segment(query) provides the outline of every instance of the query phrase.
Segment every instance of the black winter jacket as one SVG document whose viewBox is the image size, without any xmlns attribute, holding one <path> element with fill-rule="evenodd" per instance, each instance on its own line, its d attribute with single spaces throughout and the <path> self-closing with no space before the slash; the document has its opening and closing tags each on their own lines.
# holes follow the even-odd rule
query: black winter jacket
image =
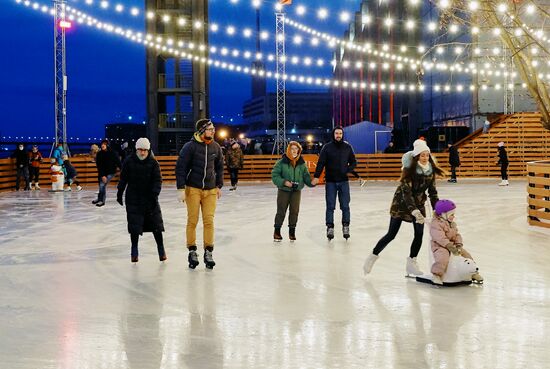
<svg viewBox="0 0 550 369">
<path fill-rule="evenodd" d="M 120 159 L 116 153 L 109 148 L 105 151 L 101 150 L 97 153 L 96 160 L 96 164 L 99 178 L 104 177 L 102 176 L 112 175 L 116 173 L 117 169 L 121 167 Z"/>
<path fill-rule="evenodd" d="M 454 146 L 451 146 L 449 149 L 449 162 L 450 166 L 454 167 L 458 167 L 461 165 L 459 155 L 458 149 Z"/>
<path fill-rule="evenodd" d="M 351 173 L 355 168 L 357 164 L 354 152 L 352 146 L 345 141 L 337 142 L 334 140 L 323 146 L 322 150 L 321 150 L 314 175 L 315 178 L 319 178 L 323 170 L 326 169 L 325 178 L 325 182 L 339 182 L 348 181 L 348 173 Z"/>
<path fill-rule="evenodd" d="M 118 190 L 117 197 L 121 197 L 126 189 L 125 202 L 127 215 L 128 229 L 128 233 L 141 234 L 144 232 L 151 232 L 164 231 L 162 215 L 158 199 L 162 186 L 162 178 L 159 164 L 150 153 L 145 160 L 140 160 L 135 153 L 125 159 L 121 170 L 119 182 L 117 186 Z"/>
<path fill-rule="evenodd" d="M 181 150 L 176 165 L 175 173 L 176 175 L 177 189 L 182 189 L 188 186 L 201 189 L 208 190 L 216 188 L 222 188 L 223 184 L 224 164 L 224 158 L 222 150 L 219 144 L 214 141 L 208 144 L 204 143 L 195 135 L 190 142 L 186 143 Z"/>
<path fill-rule="evenodd" d="M 11 158 L 15 158 L 16 162 L 16 167 L 19 168 L 28 167 L 29 165 L 29 158 L 28 153 L 24 150 L 19 150 L 19 148 L 15 148 L 17 149 L 12 153 Z"/>
<path fill-rule="evenodd" d="M 499 159 L 498 163 L 499 165 L 504 164 L 508 164 L 509 162 L 507 154 L 505 147 L 500 147 L 498 148 L 499 154 L 498 152 Z"/>
</svg>

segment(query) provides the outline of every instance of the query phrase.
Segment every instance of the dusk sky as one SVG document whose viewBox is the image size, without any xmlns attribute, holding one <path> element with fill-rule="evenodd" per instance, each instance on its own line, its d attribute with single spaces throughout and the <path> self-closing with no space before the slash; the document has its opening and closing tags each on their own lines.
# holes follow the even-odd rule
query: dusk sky
<svg viewBox="0 0 550 369">
<path fill-rule="evenodd" d="M 130 114 L 135 122 L 145 120 L 145 54 L 144 47 L 118 36 L 77 24 L 67 34 L 67 67 L 69 79 L 68 106 L 68 136 L 85 137 L 103 136 L 105 123 L 120 121 L 126 121 Z M 0 4 L 0 20 L 4 30 L 0 35 L 2 54 L 0 61 L 0 105 L 2 112 L 0 128 L 0 136 L 14 135 L 51 136 L 54 132 L 54 114 L 53 110 L 54 86 L 52 17 L 18 4 L 13 0 L 3 0 Z M 250 97 L 250 78 L 241 74 L 211 68 L 211 115 L 229 117 L 236 119 L 241 110 L 243 102 Z M 301 18 L 295 15 L 295 9 L 290 9 L 289 14 L 307 25 L 340 37 L 346 26 L 337 19 L 341 10 L 353 12 L 358 9 L 359 0 L 333 1 L 294 1 L 294 6 L 304 5 L 310 14 Z M 239 29 L 254 28 L 255 12 L 250 0 L 240 0 L 236 5 L 227 0 L 212 0 L 210 4 L 210 23 L 217 23 L 221 26 L 234 25 Z M 132 0 L 112 1 L 110 10 L 101 9 L 97 0 L 91 5 L 85 4 L 84 0 L 70 0 L 68 4 L 101 20 L 140 31 L 144 31 L 144 16 L 132 17 L 127 12 L 117 15 L 112 7 L 119 2 L 127 7 L 135 6 L 143 10 L 143 2 Z M 254 40 L 238 36 L 228 37 L 223 31 L 210 35 L 210 43 L 215 46 L 254 50 Z M 301 51 L 305 54 L 330 60 L 332 52 L 326 46 L 310 47 L 288 45 L 287 52 L 295 54 Z M 262 29 L 274 34 L 274 19 L 273 2 L 264 1 L 262 7 Z M 331 75 L 330 64 L 322 68 L 312 67 L 307 70 L 308 75 L 326 77 Z M 320 6 L 330 10 L 331 17 L 324 21 L 318 21 L 315 12 Z M 250 61 L 217 55 L 211 57 L 249 66 Z M 263 51 L 273 53 L 275 49 L 273 38 L 262 43 Z M 288 84 L 290 90 L 302 90 L 305 86 Z M 36 0 L 41 4 L 50 6 L 52 1 Z M 304 71 L 304 67 L 294 67 L 294 72 Z M 274 70 L 274 64 L 268 64 L 268 70 Z M 270 89 L 275 88 L 271 82 Z"/>
</svg>

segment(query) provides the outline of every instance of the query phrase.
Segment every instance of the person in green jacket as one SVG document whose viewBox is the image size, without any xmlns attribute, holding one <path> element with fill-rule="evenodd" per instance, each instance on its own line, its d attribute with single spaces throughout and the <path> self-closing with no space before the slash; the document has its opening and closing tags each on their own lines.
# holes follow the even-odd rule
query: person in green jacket
<svg viewBox="0 0 550 369">
<path fill-rule="evenodd" d="M 272 182 L 278 187 L 277 202 L 277 212 L 275 217 L 274 234 L 274 241 L 279 242 L 282 240 L 281 231 L 282 224 L 286 215 L 286 211 L 290 207 L 288 223 L 289 227 L 289 239 L 292 241 L 296 240 L 295 231 L 298 218 L 301 195 L 301 191 L 306 184 L 309 187 L 315 187 L 312 183 L 310 175 L 304 160 L 301 156 L 302 148 L 298 142 L 292 141 L 288 144 L 285 154 L 278 160 L 271 172 Z"/>
</svg>

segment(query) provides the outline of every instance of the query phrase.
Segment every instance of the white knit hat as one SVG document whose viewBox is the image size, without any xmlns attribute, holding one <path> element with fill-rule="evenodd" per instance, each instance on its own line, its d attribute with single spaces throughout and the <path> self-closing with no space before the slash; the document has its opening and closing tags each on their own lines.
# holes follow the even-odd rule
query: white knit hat
<svg viewBox="0 0 550 369">
<path fill-rule="evenodd" d="M 422 153 L 422 152 L 426 151 L 430 152 L 430 149 L 425 141 L 421 139 L 418 139 L 414 141 L 413 146 L 413 156 L 415 157 Z"/>
<path fill-rule="evenodd" d="M 502 147 L 506 144 L 505 143 L 501 141 L 501 143 L 500 141 L 497 145 L 498 147 Z"/>
<path fill-rule="evenodd" d="M 144 137 L 140 138 L 136 141 L 136 146 L 135 144 L 136 149 L 143 149 L 150 150 L 150 141 L 146 138 L 142 138 Z"/>
</svg>

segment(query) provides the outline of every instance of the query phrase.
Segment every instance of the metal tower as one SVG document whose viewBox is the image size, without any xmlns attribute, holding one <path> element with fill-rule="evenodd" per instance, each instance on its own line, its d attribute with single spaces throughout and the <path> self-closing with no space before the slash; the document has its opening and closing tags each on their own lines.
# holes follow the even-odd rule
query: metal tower
<svg viewBox="0 0 550 369">
<path fill-rule="evenodd" d="M 67 110 L 66 103 L 67 86 L 66 63 L 66 28 L 70 28 L 71 24 L 66 19 L 66 13 L 65 8 L 66 4 L 66 0 L 54 0 L 54 7 L 55 11 L 54 18 L 54 49 L 55 87 L 55 146 L 62 142 L 67 152 L 67 142 L 66 119 Z"/>
<path fill-rule="evenodd" d="M 281 156 L 285 151 L 286 139 L 286 121 L 285 117 L 286 113 L 285 92 L 285 81 L 286 76 L 285 67 L 286 60 L 285 47 L 285 30 L 284 26 L 285 20 L 285 12 L 276 12 L 276 19 L 276 87 L 277 121 L 277 127 L 276 140 L 272 151 Z"/>
</svg>

